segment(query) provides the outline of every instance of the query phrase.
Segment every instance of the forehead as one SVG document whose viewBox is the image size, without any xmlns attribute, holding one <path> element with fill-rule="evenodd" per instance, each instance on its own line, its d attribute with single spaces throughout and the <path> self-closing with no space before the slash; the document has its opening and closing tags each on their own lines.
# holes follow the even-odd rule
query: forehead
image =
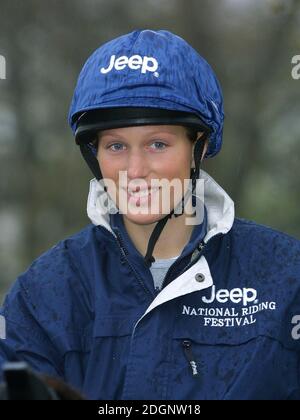
<svg viewBox="0 0 300 420">
<path fill-rule="evenodd" d="M 103 130 L 98 133 L 99 137 L 112 136 L 126 137 L 130 137 L 134 136 L 137 137 L 141 137 L 150 136 L 154 134 L 163 134 L 175 136 L 181 136 L 186 134 L 186 130 L 183 126 L 169 125 L 147 125 L 143 126 L 136 126 Z"/>
</svg>

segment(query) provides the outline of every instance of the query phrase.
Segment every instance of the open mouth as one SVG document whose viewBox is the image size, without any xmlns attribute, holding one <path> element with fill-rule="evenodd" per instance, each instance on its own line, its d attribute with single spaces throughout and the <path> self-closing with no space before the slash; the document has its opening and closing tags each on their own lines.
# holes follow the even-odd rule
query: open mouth
<svg viewBox="0 0 300 420">
<path fill-rule="evenodd" d="M 127 192 L 127 197 L 130 202 L 136 205 L 138 205 L 149 202 L 153 196 L 161 189 L 158 187 L 153 187 L 155 188 L 150 188 L 139 191 L 135 191 L 126 190 Z"/>
</svg>

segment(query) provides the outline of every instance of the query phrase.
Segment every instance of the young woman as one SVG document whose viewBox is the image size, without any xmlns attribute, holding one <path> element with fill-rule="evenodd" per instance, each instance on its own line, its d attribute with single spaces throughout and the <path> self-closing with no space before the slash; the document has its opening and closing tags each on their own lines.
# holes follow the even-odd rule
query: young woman
<svg viewBox="0 0 300 420">
<path fill-rule="evenodd" d="M 167 31 L 143 30 L 124 35 L 107 43 L 94 52 L 81 71 L 71 105 L 69 120 L 77 143 L 95 178 L 91 181 L 87 210 L 92 223 L 79 233 L 61 242 L 36 260 L 26 272 L 20 276 L 8 294 L 1 312 L 6 327 L 5 336 L 0 342 L 0 361 L 19 359 L 27 361 L 37 371 L 61 378 L 91 399 L 300 399 L 300 299 L 300 242 L 273 229 L 234 217 L 234 202 L 210 176 L 200 169 L 201 159 L 215 156 L 221 148 L 223 124 L 223 102 L 219 84 L 210 66 L 192 47 L 179 37 Z"/>
</svg>

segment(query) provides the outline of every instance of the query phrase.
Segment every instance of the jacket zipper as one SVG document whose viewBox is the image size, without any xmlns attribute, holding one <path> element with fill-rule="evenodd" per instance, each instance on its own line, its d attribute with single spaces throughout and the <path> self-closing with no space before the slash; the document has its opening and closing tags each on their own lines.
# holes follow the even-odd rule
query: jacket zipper
<svg viewBox="0 0 300 420">
<path fill-rule="evenodd" d="M 115 232 L 116 236 L 115 238 L 119 248 L 120 248 L 123 258 L 127 263 L 130 267 L 138 281 L 146 293 L 148 294 L 153 298 L 155 297 L 151 292 L 144 284 L 144 283 L 134 268 L 129 261 L 127 257 L 127 255 L 125 247 L 123 246 L 123 242 L 120 234 L 118 233 L 120 232 Z M 109 229 L 104 228 L 107 230 Z"/>
<path fill-rule="evenodd" d="M 205 247 L 206 247 L 206 243 L 205 245 L 204 241 L 201 241 L 197 248 L 199 251 L 199 253 L 196 258 L 189 262 L 187 266 L 185 267 L 184 268 L 179 274 L 180 276 L 183 273 L 196 263 L 200 258 L 201 257 Z"/>
<path fill-rule="evenodd" d="M 188 269 L 198 261 L 201 256 L 206 245 L 204 242 L 205 241 L 201 241 L 197 248 L 200 251 L 198 255 L 194 260 L 189 262 L 181 271 L 178 275 L 178 276 L 185 272 Z M 178 264 L 178 260 L 177 259 L 173 266 L 170 267 L 166 274 L 162 284 L 161 289 L 162 290 L 165 284 L 167 279 L 173 271 L 177 264 Z"/>
<path fill-rule="evenodd" d="M 217 234 L 211 238 L 210 238 L 208 242 L 201 241 L 197 247 L 199 251 L 199 253 L 197 257 L 193 260 L 188 263 L 178 275 L 179 276 L 182 274 L 197 262 L 203 254 L 204 251 L 211 242 L 212 241 L 219 237 L 224 235 L 223 233 L 219 233 Z M 165 284 L 167 279 L 176 266 L 178 262 L 178 260 L 176 260 L 174 264 L 170 267 L 166 274 L 162 284 L 161 289 L 163 288 Z"/>
<path fill-rule="evenodd" d="M 146 293 L 150 295 L 152 299 L 155 297 L 151 292 L 144 284 L 142 280 L 134 268 L 129 261 L 127 257 L 126 249 L 127 248 L 123 247 L 123 242 L 119 232 L 115 232 L 113 233 L 108 229 L 102 225 L 99 225 L 98 228 L 101 228 L 109 232 L 113 237 L 118 247 L 121 251 L 122 256 L 133 272 L 139 283 L 142 287 Z"/>
<path fill-rule="evenodd" d="M 184 340 L 182 343 L 184 353 L 189 364 L 192 370 L 192 373 L 193 377 L 199 377 L 198 366 L 192 351 L 192 344 L 190 340 Z"/>
</svg>

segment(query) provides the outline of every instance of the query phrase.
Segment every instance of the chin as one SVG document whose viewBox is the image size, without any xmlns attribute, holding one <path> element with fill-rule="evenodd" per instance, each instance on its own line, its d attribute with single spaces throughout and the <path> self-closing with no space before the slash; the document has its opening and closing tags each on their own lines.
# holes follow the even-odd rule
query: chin
<svg viewBox="0 0 300 420">
<path fill-rule="evenodd" d="M 126 213 L 128 214 L 123 214 L 124 219 L 125 218 L 132 223 L 139 225 L 150 225 L 157 222 L 162 219 L 165 215 L 163 214 L 158 214 L 154 215 L 148 214 L 136 214 Z"/>
</svg>

